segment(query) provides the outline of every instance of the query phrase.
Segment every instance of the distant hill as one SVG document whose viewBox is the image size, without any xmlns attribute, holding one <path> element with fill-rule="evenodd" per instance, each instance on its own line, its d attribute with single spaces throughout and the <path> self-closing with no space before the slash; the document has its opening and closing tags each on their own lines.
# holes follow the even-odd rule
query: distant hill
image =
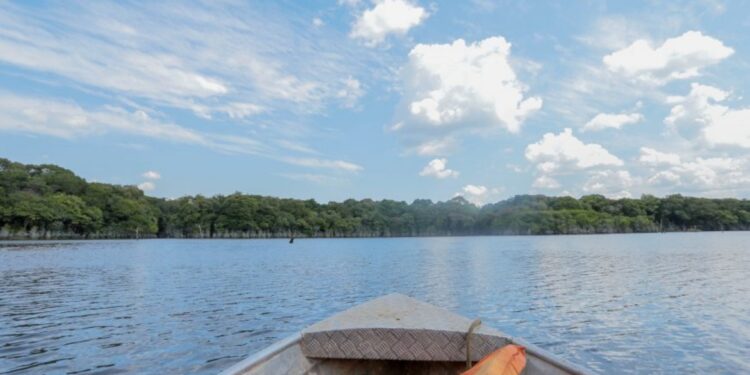
<svg viewBox="0 0 750 375">
<path fill-rule="evenodd" d="M 226 196 L 188 196 L 173 200 L 149 197 L 136 187 L 87 182 L 70 171 L 55 165 L 27 165 L 0 158 L 0 239 L 53 238 L 229 238 L 310 237 L 363 237 L 396 236 L 620 233 L 666 231 L 750 230 L 750 200 L 696 198 L 673 195 L 661 199 L 647 194 L 638 199 L 608 199 L 600 195 L 588 195 L 581 198 L 522 195 L 479 208 L 460 197 L 443 202 L 419 199 L 411 203 L 389 200 L 374 201 L 369 199 L 320 204 L 313 200 L 288 199 L 236 193 Z"/>
</svg>

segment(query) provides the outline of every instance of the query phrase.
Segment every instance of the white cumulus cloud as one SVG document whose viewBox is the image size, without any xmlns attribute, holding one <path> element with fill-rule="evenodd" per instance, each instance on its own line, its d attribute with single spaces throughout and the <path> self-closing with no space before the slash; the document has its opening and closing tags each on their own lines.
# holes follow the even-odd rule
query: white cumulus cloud
<svg viewBox="0 0 750 375">
<path fill-rule="evenodd" d="M 622 160 L 608 152 L 605 148 L 598 144 L 586 144 L 574 136 L 570 128 L 566 128 L 560 134 L 546 133 L 538 142 L 530 144 L 526 147 L 525 154 L 526 159 L 536 165 L 537 175 L 531 187 L 543 189 L 556 189 L 562 186 L 553 176 L 598 167 L 622 166 L 624 164 Z"/>
<path fill-rule="evenodd" d="M 471 125 L 500 127 L 512 132 L 519 132 L 522 121 L 542 106 L 542 100 L 537 97 L 525 97 L 526 86 L 517 77 L 509 62 L 511 44 L 498 35 L 475 43 L 467 44 L 462 38 L 450 44 L 420 44 L 413 48 L 409 54 L 409 65 L 406 70 L 408 108 L 411 120 L 435 128 Z"/>
<path fill-rule="evenodd" d="M 640 179 L 632 176 L 627 170 L 605 170 L 593 172 L 583 186 L 583 191 L 590 194 L 601 194 L 614 199 L 624 198 L 628 198 L 632 196 L 628 189 L 639 183 Z"/>
<path fill-rule="evenodd" d="M 479 185 L 467 184 L 462 188 L 461 192 L 456 193 L 454 196 L 462 196 L 468 201 L 475 205 L 480 206 L 488 202 L 489 199 L 496 196 L 502 192 L 503 188 L 494 188 L 490 189 L 483 185 Z"/>
<path fill-rule="evenodd" d="M 724 45 L 722 41 L 705 35 L 698 31 L 689 31 L 679 36 L 665 40 L 662 45 L 655 47 L 648 40 L 640 39 L 634 42 L 629 46 L 605 56 L 602 60 L 609 70 L 637 80 L 653 84 L 661 85 L 673 80 L 689 78 L 699 76 L 701 69 L 719 62 L 734 54 L 733 49 Z"/>
<path fill-rule="evenodd" d="M 150 180 L 157 180 L 161 178 L 161 174 L 155 171 L 147 171 L 143 173 L 142 176 L 143 177 Z"/>
<path fill-rule="evenodd" d="M 147 181 L 137 185 L 138 189 L 139 189 L 145 192 L 153 191 L 156 187 L 156 186 L 153 182 Z"/>
<path fill-rule="evenodd" d="M 729 97 L 729 93 L 715 87 L 693 83 L 690 92 L 687 96 L 670 98 L 670 102 L 674 104 L 668 117 L 664 120 L 665 124 L 678 127 L 683 126 L 697 125 L 701 127 L 701 133 L 705 141 L 712 146 L 718 146 L 723 145 L 750 148 L 750 108 L 734 109 L 719 103 L 724 101 Z"/>
<path fill-rule="evenodd" d="M 683 160 L 676 154 L 666 153 L 647 148 L 642 148 L 639 162 L 644 165 L 650 167 L 651 175 L 646 180 L 649 185 L 660 186 L 665 186 L 674 191 L 678 187 L 691 191 L 704 193 L 714 191 L 742 188 L 750 182 L 750 175 L 748 175 L 748 168 L 750 164 L 747 157 L 697 157 L 691 160 Z"/>
<path fill-rule="evenodd" d="M 595 131 L 607 129 L 619 129 L 626 125 L 638 123 L 643 120 L 643 116 L 639 113 L 619 114 L 613 114 L 602 113 L 598 114 L 584 125 L 583 130 L 586 131 Z"/>
<path fill-rule="evenodd" d="M 698 157 L 694 161 L 686 162 L 670 170 L 681 176 L 681 180 L 695 188 L 700 188 L 708 190 L 713 189 L 723 189 L 746 185 L 750 180 L 746 173 L 747 169 L 747 160 L 724 157 L 703 158 Z"/>
<path fill-rule="evenodd" d="M 669 153 L 661 152 L 651 148 L 645 147 L 640 147 L 640 155 L 638 160 L 642 163 L 646 165 L 654 166 L 663 165 L 678 165 L 681 163 L 679 155 L 673 153 Z"/>
<path fill-rule="evenodd" d="M 682 187 L 687 190 L 704 193 L 714 191 L 746 188 L 750 182 L 750 176 L 748 176 L 748 158 L 715 157 L 709 158 L 698 157 L 693 160 L 674 165 L 664 166 L 661 170 L 657 169 L 647 181 L 652 185 L 667 185 L 673 190 L 677 187 Z"/>
<path fill-rule="evenodd" d="M 729 110 L 725 112 L 719 117 L 714 119 L 709 126 L 704 129 L 703 133 L 707 142 L 712 145 L 723 145 L 738 146 L 744 148 L 750 148 L 750 109 L 743 109 L 741 110 Z"/>
<path fill-rule="evenodd" d="M 412 28 L 420 24 L 428 17 L 428 13 L 425 9 L 406 0 L 381 0 L 371 9 L 365 10 L 357 19 L 354 24 L 350 35 L 354 38 L 363 39 L 367 45 L 374 46 L 383 42 L 389 34 L 405 35 Z"/>
<path fill-rule="evenodd" d="M 532 187 L 536 188 L 547 189 L 556 189 L 561 187 L 561 184 L 555 179 L 549 176 L 541 175 L 536 178 L 532 184 Z"/>
<path fill-rule="evenodd" d="M 517 76 L 509 61 L 511 44 L 499 35 L 472 44 L 460 39 L 448 44 L 420 44 L 414 47 L 409 54 L 409 62 L 401 74 L 404 82 L 402 109 L 397 115 L 397 125 L 390 128 L 412 144 L 410 148 L 420 154 L 429 155 L 444 154 L 457 145 L 464 136 L 504 130 L 513 133 L 518 132 L 526 119 L 542 107 L 542 98 L 527 95 L 528 88 Z"/>
<path fill-rule="evenodd" d="M 680 175 L 670 170 L 660 171 L 648 178 L 647 183 L 650 185 L 678 185 L 680 182 Z"/>
<path fill-rule="evenodd" d="M 463 191 L 468 194 L 475 196 L 480 196 L 486 193 L 488 189 L 484 186 L 478 185 L 473 185 L 469 184 L 469 185 L 464 186 Z"/>
<path fill-rule="evenodd" d="M 440 179 L 451 177 L 457 177 L 459 174 L 459 172 L 446 168 L 447 159 L 444 158 L 440 159 L 434 159 L 429 162 L 418 175 L 423 176 L 427 176 L 434 177 Z"/>
<path fill-rule="evenodd" d="M 703 125 L 709 125 L 714 119 L 719 117 L 729 109 L 724 106 L 715 103 L 723 101 L 729 96 L 729 93 L 718 88 L 697 83 L 692 83 L 690 93 L 686 96 L 674 96 L 668 98 L 668 102 L 674 105 L 671 110 L 669 115 L 664 120 L 665 124 L 672 126 L 689 125 L 697 123 Z"/>
<path fill-rule="evenodd" d="M 623 165 L 622 160 L 608 152 L 605 148 L 598 144 L 588 144 L 584 143 L 574 136 L 570 128 L 566 128 L 560 134 L 546 133 L 541 140 L 535 143 L 528 145 L 525 151 L 525 156 L 527 160 L 537 164 L 537 167 L 544 172 L 550 172 L 558 169 L 562 166 L 569 166 L 579 169 L 584 169 L 599 166 L 619 166 Z"/>
</svg>

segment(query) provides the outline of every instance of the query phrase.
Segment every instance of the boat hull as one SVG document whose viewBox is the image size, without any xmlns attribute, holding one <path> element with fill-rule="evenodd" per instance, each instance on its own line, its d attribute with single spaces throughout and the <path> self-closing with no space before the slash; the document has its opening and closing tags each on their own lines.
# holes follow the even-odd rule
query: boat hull
<svg viewBox="0 0 750 375">
<path fill-rule="evenodd" d="M 291 375 L 406 374 L 454 375 L 466 370 L 467 351 L 473 361 L 477 361 L 486 355 L 507 344 L 516 344 L 526 347 L 527 362 L 523 375 L 545 375 L 589 374 L 588 371 L 559 358 L 532 344 L 511 337 L 489 327 L 480 325 L 471 335 L 467 334 L 467 328 L 473 323 L 469 319 L 403 295 L 394 294 L 382 297 L 355 307 L 316 324 L 253 355 L 223 372 L 222 375 L 270 375 L 287 374 Z"/>
</svg>

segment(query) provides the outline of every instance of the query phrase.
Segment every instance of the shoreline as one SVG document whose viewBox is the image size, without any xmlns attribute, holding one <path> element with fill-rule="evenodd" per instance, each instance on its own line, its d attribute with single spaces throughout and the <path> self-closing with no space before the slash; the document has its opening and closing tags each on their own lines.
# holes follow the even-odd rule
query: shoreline
<svg viewBox="0 0 750 375">
<path fill-rule="evenodd" d="M 750 230 L 698 230 L 670 231 L 614 232 L 568 233 L 535 233 L 531 234 L 515 233 L 483 234 L 436 234 L 414 235 L 384 235 L 362 236 L 294 236 L 294 240 L 343 239 L 394 239 L 417 238 L 453 238 L 476 237 L 534 237 L 567 236 L 626 235 L 651 234 L 670 234 L 703 233 L 750 232 Z M 37 242 L 60 241 L 108 241 L 157 240 L 203 240 L 207 241 L 214 240 L 289 240 L 290 236 L 218 236 L 212 237 L 142 236 L 137 238 L 133 236 L 99 237 L 77 237 L 73 236 L 41 237 L 34 238 L 26 236 L 27 237 L 0 237 L 0 242 Z"/>
</svg>

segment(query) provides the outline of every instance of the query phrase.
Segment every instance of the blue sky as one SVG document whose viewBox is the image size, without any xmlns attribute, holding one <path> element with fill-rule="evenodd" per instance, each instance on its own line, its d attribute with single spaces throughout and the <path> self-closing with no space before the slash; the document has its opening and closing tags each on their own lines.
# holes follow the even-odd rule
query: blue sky
<svg viewBox="0 0 750 375">
<path fill-rule="evenodd" d="M 71 169 L 91 181 L 138 185 L 149 194 L 163 197 L 240 192 L 327 201 L 352 198 L 445 200 L 459 194 L 479 204 L 527 193 L 576 196 L 595 193 L 615 197 L 678 193 L 716 197 L 748 197 L 750 190 L 750 105 L 745 97 L 750 78 L 750 4 L 746 2 L 698 1 L 565 1 L 525 2 L 480 0 L 455 2 L 405 0 L 291 1 L 246 2 L 232 0 L 199 2 L 0 2 L 0 156 L 27 163 L 55 163 Z"/>
</svg>

